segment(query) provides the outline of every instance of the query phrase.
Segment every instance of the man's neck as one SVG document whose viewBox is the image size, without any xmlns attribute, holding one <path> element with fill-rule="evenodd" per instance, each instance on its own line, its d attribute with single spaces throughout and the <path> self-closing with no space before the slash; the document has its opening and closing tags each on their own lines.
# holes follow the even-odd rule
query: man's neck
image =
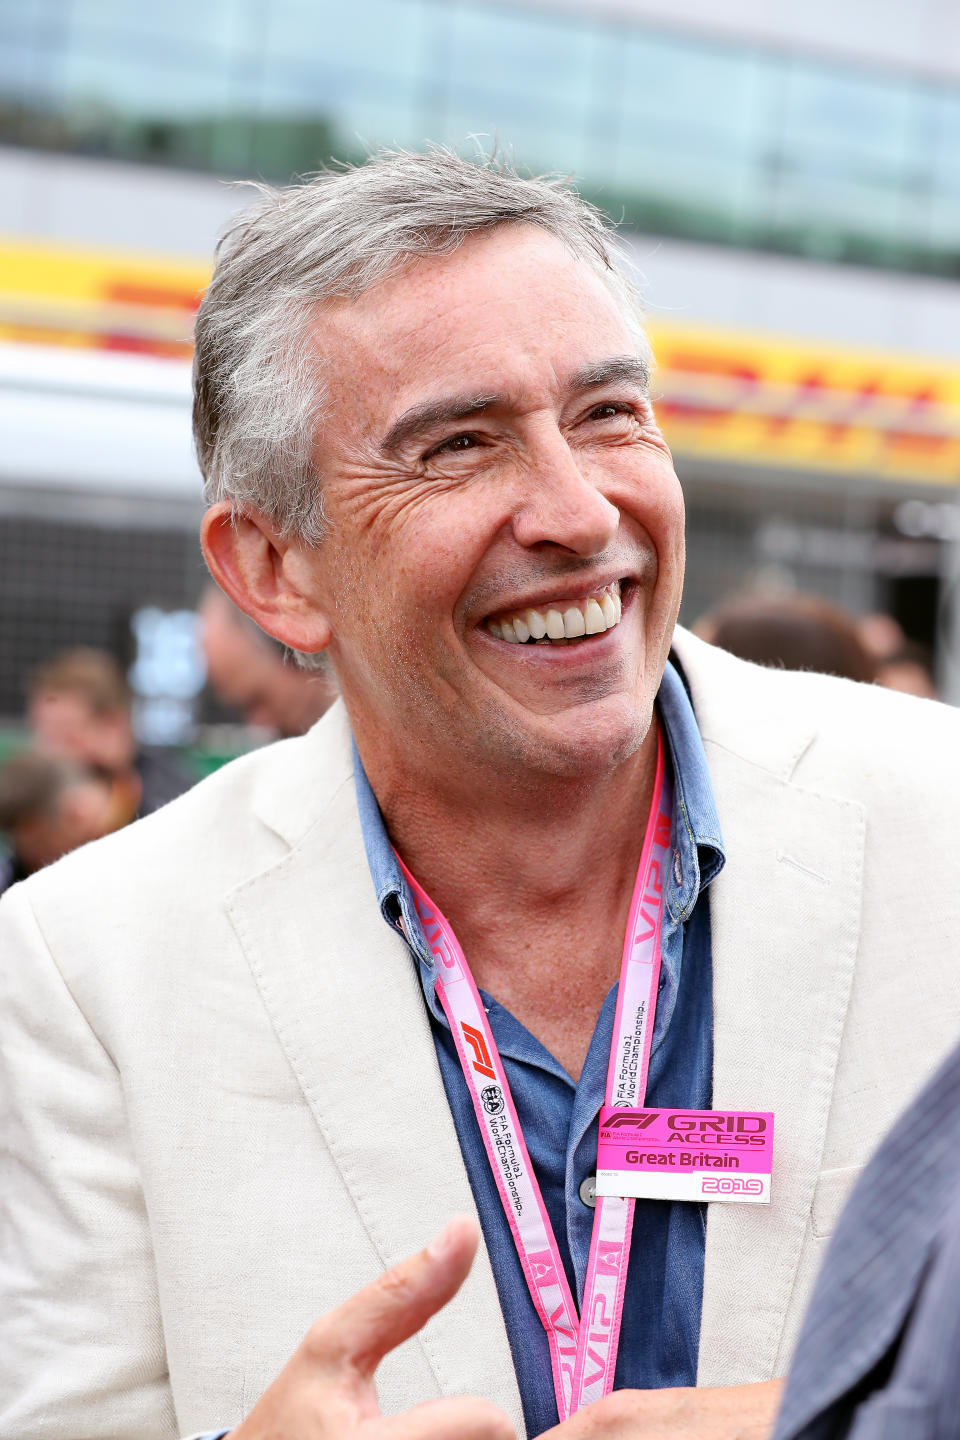
<svg viewBox="0 0 960 1440">
<path fill-rule="evenodd" d="M 548 777 L 539 794 L 531 792 L 528 775 L 522 787 L 485 785 L 472 800 L 460 774 L 455 791 L 446 791 L 434 773 L 427 784 L 394 775 L 369 775 L 394 844 L 415 877 L 453 925 L 478 984 L 498 999 L 538 1036 L 575 1077 L 579 1074 L 605 993 L 618 977 L 626 921 L 649 813 L 655 776 L 657 738 L 654 726 L 639 750 L 613 772 L 572 783 Z"/>
<path fill-rule="evenodd" d="M 523 907 L 557 903 L 565 896 L 600 890 L 622 862 L 626 873 L 635 874 L 650 806 L 656 766 L 656 732 L 652 730 L 643 744 L 625 763 L 604 774 L 574 781 L 545 777 L 543 784 L 492 782 L 487 775 L 474 788 L 462 780 L 447 790 L 435 772 L 427 781 L 414 776 L 368 774 L 395 847 L 437 904 L 467 893 L 523 896 Z"/>
</svg>

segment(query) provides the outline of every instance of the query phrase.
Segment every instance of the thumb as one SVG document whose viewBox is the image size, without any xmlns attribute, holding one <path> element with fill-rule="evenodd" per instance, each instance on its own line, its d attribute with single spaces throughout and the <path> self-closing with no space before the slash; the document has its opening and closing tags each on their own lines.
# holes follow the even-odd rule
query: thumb
<svg viewBox="0 0 960 1440">
<path fill-rule="evenodd" d="M 454 1296 L 469 1272 L 479 1243 L 479 1229 L 472 1217 L 461 1215 L 454 1217 L 427 1248 L 407 1258 L 314 1323 L 305 1343 L 310 1357 L 324 1366 L 350 1364 L 363 1378 L 370 1379 L 384 1356 L 423 1327 L 427 1320 Z"/>
</svg>

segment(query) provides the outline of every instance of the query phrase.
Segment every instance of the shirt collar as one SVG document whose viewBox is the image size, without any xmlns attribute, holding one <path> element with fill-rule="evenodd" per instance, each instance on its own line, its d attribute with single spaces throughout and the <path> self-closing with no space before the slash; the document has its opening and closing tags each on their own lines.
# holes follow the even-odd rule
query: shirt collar
<svg viewBox="0 0 960 1440">
<path fill-rule="evenodd" d="M 380 809 L 354 742 L 354 771 L 357 802 L 367 861 L 381 913 L 386 922 L 403 934 L 418 959 L 432 969 L 433 961 L 424 938 L 411 893 L 388 835 Z"/>
<path fill-rule="evenodd" d="M 666 902 L 668 914 L 675 925 L 687 920 L 702 890 L 714 879 L 724 864 L 723 842 L 704 749 L 686 685 L 679 667 L 668 661 L 656 699 L 673 769 L 675 794 L 673 825 L 674 860 Z M 367 860 L 382 915 L 388 924 L 402 932 L 420 964 L 433 968 L 410 891 L 390 841 L 379 806 L 354 745 L 356 795 Z"/>
<path fill-rule="evenodd" d="M 679 663 L 667 661 L 656 701 L 673 769 L 675 794 L 673 825 L 674 860 L 672 882 L 666 898 L 668 912 L 675 923 L 681 923 L 688 918 L 701 892 L 722 869 L 725 858 L 722 836 L 704 748 L 687 687 Z"/>
</svg>

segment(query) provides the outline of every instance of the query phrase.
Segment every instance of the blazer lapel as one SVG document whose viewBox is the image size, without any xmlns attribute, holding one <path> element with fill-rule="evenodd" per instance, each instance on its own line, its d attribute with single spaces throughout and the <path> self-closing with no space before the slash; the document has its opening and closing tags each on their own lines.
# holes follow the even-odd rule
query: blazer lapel
<svg viewBox="0 0 960 1440">
<path fill-rule="evenodd" d="M 320 815 L 284 858 L 231 894 L 227 907 L 268 1013 L 326 1143 L 384 1268 L 424 1246 L 454 1213 L 476 1211 L 439 1070 L 418 977 L 402 937 L 392 935 L 379 912 L 365 857 L 344 727 L 338 739 L 340 763 L 319 779 L 328 787 Z M 483 1246 L 469 1278 L 451 1303 L 429 1321 L 417 1338 L 442 1394 L 477 1393 L 493 1397 L 522 1425 L 521 1408 L 507 1339 L 488 1256 Z M 312 779 L 303 775 L 287 809 L 275 794 L 265 797 L 262 816 L 281 834 L 302 811 L 302 792 Z M 483 1346 L 469 1344 L 470 1333 L 483 1334 Z"/>
<path fill-rule="evenodd" d="M 713 1103 L 719 1108 L 770 1109 L 775 1115 L 774 1166 L 770 1207 L 722 1203 L 709 1206 L 700 1355 L 701 1384 L 758 1380 L 776 1375 L 782 1329 L 796 1276 L 820 1164 L 858 941 L 863 820 L 858 807 L 806 792 L 761 772 L 733 775 L 727 760 L 717 770 L 717 796 L 728 860 L 711 893 L 715 1029 Z"/>
<path fill-rule="evenodd" d="M 729 661 L 683 638 L 681 651 L 707 753 L 728 860 L 710 891 L 714 993 L 714 1104 L 719 1108 L 763 1109 L 776 1115 L 771 1206 L 729 1203 L 709 1206 L 698 1380 L 705 1385 L 765 1380 L 776 1374 L 784 1322 L 796 1278 L 818 1175 L 860 932 L 861 879 L 865 822 L 862 806 L 807 790 L 791 781 L 792 770 L 815 736 L 781 713 L 771 714 L 763 685 L 752 696 L 741 666 L 735 676 L 722 673 Z M 732 683 L 740 687 L 736 707 L 724 702 Z M 705 678 L 701 659 L 721 672 Z M 737 715 L 737 732 L 731 733 L 731 711 Z"/>
</svg>

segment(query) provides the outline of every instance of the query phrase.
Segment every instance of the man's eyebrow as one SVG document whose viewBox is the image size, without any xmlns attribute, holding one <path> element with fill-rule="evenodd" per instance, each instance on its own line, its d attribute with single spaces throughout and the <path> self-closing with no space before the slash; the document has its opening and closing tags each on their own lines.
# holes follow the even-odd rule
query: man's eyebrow
<svg viewBox="0 0 960 1440">
<path fill-rule="evenodd" d="M 507 402 L 502 394 L 474 394 L 457 395 L 420 403 L 408 409 L 392 425 L 380 443 L 379 450 L 383 456 L 394 455 L 407 442 L 419 434 L 437 426 L 465 419 Z M 619 382 L 633 382 L 646 393 L 649 385 L 649 368 L 645 361 L 634 355 L 621 355 L 583 367 L 571 375 L 567 387 L 570 391 L 577 392 Z"/>
<path fill-rule="evenodd" d="M 573 391 L 595 388 L 618 382 L 633 382 L 646 393 L 649 387 L 650 372 L 648 364 L 641 358 L 635 355 L 621 355 L 582 368 L 570 377 L 568 388 Z"/>
<path fill-rule="evenodd" d="M 480 413 L 502 402 L 504 397 L 493 394 L 475 394 L 452 396 L 418 404 L 405 411 L 391 427 L 379 445 L 380 454 L 393 455 L 409 440 L 418 434 L 442 424 L 461 420 Z"/>
</svg>

